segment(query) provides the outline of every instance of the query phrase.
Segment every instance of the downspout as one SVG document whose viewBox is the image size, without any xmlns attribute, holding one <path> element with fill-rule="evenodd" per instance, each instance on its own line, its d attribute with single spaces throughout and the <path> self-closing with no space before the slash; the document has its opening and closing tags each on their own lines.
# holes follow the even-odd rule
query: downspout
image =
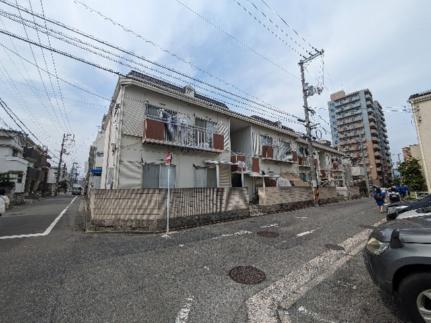
<svg viewBox="0 0 431 323">
<path fill-rule="evenodd" d="M 123 126 L 124 110 L 125 105 L 124 102 L 124 95 L 126 87 L 126 85 L 121 85 L 120 96 L 121 97 L 119 105 L 120 107 L 118 123 L 118 128 L 117 132 L 118 136 L 116 146 L 117 153 L 116 158 L 116 167 L 115 165 L 116 170 L 115 187 L 113 188 L 117 189 L 119 188 L 120 180 L 120 167 L 121 153 L 122 131 Z"/>
</svg>

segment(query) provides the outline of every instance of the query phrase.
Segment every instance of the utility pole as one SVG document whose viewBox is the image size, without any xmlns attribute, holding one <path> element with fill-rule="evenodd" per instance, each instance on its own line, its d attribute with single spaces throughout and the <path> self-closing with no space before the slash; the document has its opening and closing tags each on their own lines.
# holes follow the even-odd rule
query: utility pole
<svg viewBox="0 0 431 323">
<path fill-rule="evenodd" d="M 362 139 L 359 139 L 360 148 L 361 154 L 361 164 L 365 171 L 365 178 L 367 190 L 368 197 L 370 194 L 370 185 L 369 181 L 368 168 L 366 165 L 365 161 L 365 157 L 363 148 L 363 144 Z"/>
<path fill-rule="evenodd" d="M 312 190 L 314 198 L 314 203 L 316 207 L 318 205 L 316 197 L 317 197 L 317 180 L 316 167 L 314 163 L 314 151 L 312 143 L 312 130 L 313 128 L 310 121 L 310 109 L 308 105 L 308 97 L 309 97 L 315 94 L 320 94 L 323 89 L 318 87 L 310 86 L 305 80 L 305 69 L 304 65 L 318 57 L 323 55 L 324 50 L 317 51 L 316 49 L 315 53 L 310 53 L 309 57 L 304 57 L 299 63 L 301 73 L 301 77 L 303 96 L 304 106 L 303 104 L 305 118 L 304 122 L 306 129 L 306 138 L 309 154 L 308 158 L 311 172 Z"/>
<path fill-rule="evenodd" d="M 59 191 L 59 184 L 62 170 L 61 168 L 63 160 L 63 154 L 65 154 L 66 153 L 65 146 L 68 140 L 73 139 L 74 138 L 72 134 L 65 134 L 67 133 L 63 134 L 63 135 L 60 152 L 58 167 L 57 171 L 56 182 L 56 195 L 58 195 Z"/>
</svg>

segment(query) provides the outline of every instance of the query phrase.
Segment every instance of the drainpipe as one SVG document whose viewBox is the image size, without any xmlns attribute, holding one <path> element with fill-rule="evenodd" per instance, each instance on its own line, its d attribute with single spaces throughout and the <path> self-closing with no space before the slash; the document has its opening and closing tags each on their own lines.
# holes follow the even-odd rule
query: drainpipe
<svg viewBox="0 0 431 323">
<path fill-rule="evenodd" d="M 217 188 L 220 187 L 220 176 L 219 163 L 217 163 L 216 166 L 216 182 Z"/>
</svg>

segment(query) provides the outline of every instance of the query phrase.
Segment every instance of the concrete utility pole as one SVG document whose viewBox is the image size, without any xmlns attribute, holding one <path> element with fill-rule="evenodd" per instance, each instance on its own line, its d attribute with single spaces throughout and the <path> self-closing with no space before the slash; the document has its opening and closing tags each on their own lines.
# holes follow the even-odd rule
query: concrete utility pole
<svg viewBox="0 0 431 323">
<path fill-rule="evenodd" d="M 305 118 L 304 122 L 306 129 L 306 139 L 308 147 L 309 154 L 308 158 L 311 172 L 312 185 L 312 189 L 314 200 L 315 205 L 317 205 L 316 195 L 317 191 L 317 179 L 316 168 L 314 162 L 314 151 L 312 143 L 312 127 L 309 114 L 311 110 L 308 105 L 308 97 L 309 97 L 315 94 L 320 94 L 323 89 L 321 88 L 317 88 L 306 83 L 305 78 L 305 64 L 322 55 L 323 55 L 324 51 L 323 50 L 317 51 L 317 49 L 315 53 L 310 53 L 309 57 L 304 57 L 299 63 L 301 73 L 302 91 L 303 91 L 304 111 Z"/>
<path fill-rule="evenodd" d="M 63 135 L 60 152 L 58 167 L 57 171 L 56 182 L 56 195 L 58 195 L 59 189 L 59 184 L 62 170 L 61 169 L 62 164 L 63 160 L 63 154 L 66 153 L 65 148 L 66 142 L 71 139 L 73 139 L 73 135 L 71 134 L 63 134 Z"/>
<path fill-rule="evenodd" d="M 369 181 L 368 168 L 366 165 L 364 152 L 362 139 L 359 139 L 360 148 L 361 154 L 361 164 L 365 171 L 365 178 L 367 190 L 368 197 L 370 194 L 370 185 Z"/>
</svg>

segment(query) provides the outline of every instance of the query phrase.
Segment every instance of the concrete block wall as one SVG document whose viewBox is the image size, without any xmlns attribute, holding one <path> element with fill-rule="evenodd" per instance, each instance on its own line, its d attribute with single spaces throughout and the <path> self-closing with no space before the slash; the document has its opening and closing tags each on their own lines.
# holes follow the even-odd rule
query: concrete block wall
<svg viewBox="0 0 431 323">
<path fill-rule="evenodd" d="M 259 201 L 259 205 L 271 205 L 291 203 L 310 201 L 314 200 L 313 199 L 311 188 L 307 187 L 268 187 L 264 188 L 259 188 L 258 191 Z"/>
<path fill-rule="evenodd" d="M 164 230 L 166 225 L 167 207 L 167 189 L 117 189 L 115 190 L 92 190 L 89 195 L 89 203 L 90 221 L 97 228 L 110 228 L 114 230 L 127 231 L 137 230 L 138 231 L 155 232 Z M 194 226 L 224 220 L 235 219 L 249 216 L 249 202 L 246 188 L 191 188 L 189 189 L 172 189 L 170 203 L 170 227 L 174 228 Z"/>
<path fill-rule="evenodd" d="M 314 200 L 312 192 L 310 187 L 269 187 L 265 188 L 258 188 L 259 200 L 259 205 L 267 206 L 268 205 L 286 204 L 293 203 L 309 202 Z M 327 202 L 332 202 L 337 200 L 337 192 L 336 187 L 321 187 L 320 190 L 320 201 L 324 203 Z"/>
</svg>

